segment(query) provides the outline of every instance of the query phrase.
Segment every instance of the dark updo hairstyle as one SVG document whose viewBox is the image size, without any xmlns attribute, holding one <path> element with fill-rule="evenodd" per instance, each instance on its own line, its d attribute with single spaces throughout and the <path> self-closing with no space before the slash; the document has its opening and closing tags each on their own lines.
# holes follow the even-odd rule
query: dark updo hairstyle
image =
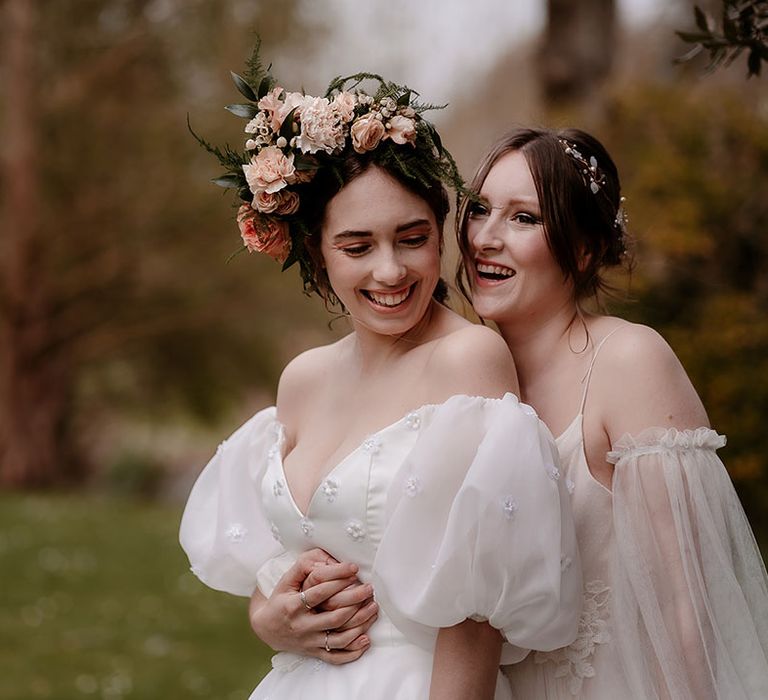
<svg viewBox="0 0 768 700">
<path fill-rule="evenodd" d="M 616 165 L 602 144 L 586 132 L 576 129 L 559 130 L 519 128 L 508 133 L 495 144 L 482 162 L 470 186 L 470 191 L 478 193 L 493 166 L 506 154 L 518 151 L 526 158 L 536 188 L 547 243 L 565 278 L 573 281 L 576 301 L 613 291 L 603 277 L 604 270 L 622 264 L 627 253 L 623 218 L 619 211 L 621 200 L 620 182 Z M 467 226 L 470 212 L 469 198 L 465 198 L 457 213 L 457 238 L 462 255 L 457 273 L 457 283 L 462 293 L 469 297 L 466 279 L 466 262 L 472 258 L 467 235 Z M 590 190 L 590 181 L 579 162 L 566 152 L 562 140 L 575 148 L 587 162 L 594 156 L 601 181 L 599 191 Z"/>
<path fill-rule="evenodd" d="M 364 154 L 350 153 L 334 167 L 320 168 L 311 182 L 302 186 L 300 218 L 308 223 L 304 246 L 308 254 L 306 264 L 305 287 L 307 292 L 316 292 L 328 306 L 342 306 L 330 285 L 322 258 L 321 247 L 321 233 L 328 204 L 343 188 L 375 166 L 380 168 L 407 190 L 425 201 L 434 215 L 438 229 L 440 252 L 443 244 L 443 228 L 450 206 L 447 192 L 439 180 L 434 180 L 427 185 L 416 179 L 408 177 L 398 168 L 377 160 L 374 154 L 368 153 Z M 442 303 L 448 298 L 448 287 L 441 277 L 433 292 L 433 298 Z"/>
</svg>

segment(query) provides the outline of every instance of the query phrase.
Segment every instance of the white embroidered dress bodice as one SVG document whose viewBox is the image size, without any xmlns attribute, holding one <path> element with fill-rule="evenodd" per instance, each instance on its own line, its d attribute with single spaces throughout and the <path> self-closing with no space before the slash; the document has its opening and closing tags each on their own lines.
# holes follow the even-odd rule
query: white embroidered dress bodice
<svg viewBox="0 0 768 700">
<path fill-rule="evenodd" d="M 260 412 L 227 441 L 202 473 L 192 491 L 181 524 L 181 540 L 196 574 L 211 587 L 248 596 L 259 582 L 267 595 L 275 578 L 269 572 L 283 550 L 290 555 L 319 546 L 339 560 L 357 563 L 361 581 L 374 583 L 380 616 L 369 632 L 371 647 L 358 661 L 339 667 L 287 652 L 275 655 L 272 670 L 254 692 L 251 700 L 316 698 L 383 700 L 428 698 L 434 643 L 439 629 L 470 618 L 487 620 L 507 638 L 502 658 L 509 664 L 525 656 L 523 649 L 553 650 L 574 639 L 583 585 L 568 497 L 552 437 L 531 409 L 509 394 L 501 400 L 456 396 L 442 404 L 424 406 L 373 434 L 334 467 L 319 485 L 304 513 L 295 505 L 282 466 L 284 437 L 273 408 Z M 511 698 L 508 685 L 500 675 L 495 698 Z"/>
</svg>

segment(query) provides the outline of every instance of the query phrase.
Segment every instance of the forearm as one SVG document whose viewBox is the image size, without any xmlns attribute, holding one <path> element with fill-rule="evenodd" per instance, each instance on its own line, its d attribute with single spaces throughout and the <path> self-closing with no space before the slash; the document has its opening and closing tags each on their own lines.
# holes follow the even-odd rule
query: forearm
<svg viewBox="0 0 768 700">
<path fill-rule="evenodd" d="M 466 620 L 460 624 L 439 630 L 435 651 L 430 692 L 430 700 L 481 700 L 490 699 L 494 697 L 500 661 L 502 638 L 499 632 L 488 624 Z"/>
</svg>

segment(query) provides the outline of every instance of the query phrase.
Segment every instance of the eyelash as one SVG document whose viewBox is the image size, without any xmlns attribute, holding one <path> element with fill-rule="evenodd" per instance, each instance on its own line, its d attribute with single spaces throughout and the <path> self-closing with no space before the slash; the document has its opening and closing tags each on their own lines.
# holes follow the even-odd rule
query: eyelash
<svg viewBox="0 0 768 700">
<path fill-rule="evenodd" d="M 542 223 L 541 218 L 526 212 L 519 212 L 510 217 L 510 221 L 525 225 L 538 225 Z M 469 206 L 469 218 L 472 219 L 489 216 L 489 209 L 483 205 L 475 203 Z"/>
<path fill-rule="evenodd" d="M 410 248 L 416 248 L 426 243 L 429 237 L 428 235 L 419 235 L 401 239 L 399 243 Z M 344 253 L 353 257 L 357 257 L 366 253 L 371 248 L 370 244 L 362 244 L 355 246 L 349 246 L 342 249 Z"/>
<path fill-rule="evenodd" d="M 514 215 L 510 220 L 526 225 L 537 225 L 542 223 L 540 218 L 528 213 L 521 212 Z M 521 220 L 523 217 L 528 220 Z"/>
</svg>

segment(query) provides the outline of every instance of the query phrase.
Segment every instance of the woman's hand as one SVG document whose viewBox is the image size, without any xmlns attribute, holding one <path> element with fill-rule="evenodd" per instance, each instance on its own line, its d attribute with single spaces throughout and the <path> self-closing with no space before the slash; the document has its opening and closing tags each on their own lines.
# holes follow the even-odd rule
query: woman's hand
<svg viewBox="0 0 768 700">
<path fill-rule="evenodd" d="M 252 628 L 260 639 L 276 650 L 293 652 L 316 657 L 331 664 L 343 664 L 358 659 L 369 647 L 370 641 L 365 634 L 376 619 L 378 608 L 372 597 L 372 587 L 368 584 L 361 584 L 356 577 L 358 567 L 353 564 L 337 562 L 323 551 L 316 549 L 302 554 L 278 582 L 268 600 L 256 590 L 251 599 L 249 615 Z"/>
</svg>

